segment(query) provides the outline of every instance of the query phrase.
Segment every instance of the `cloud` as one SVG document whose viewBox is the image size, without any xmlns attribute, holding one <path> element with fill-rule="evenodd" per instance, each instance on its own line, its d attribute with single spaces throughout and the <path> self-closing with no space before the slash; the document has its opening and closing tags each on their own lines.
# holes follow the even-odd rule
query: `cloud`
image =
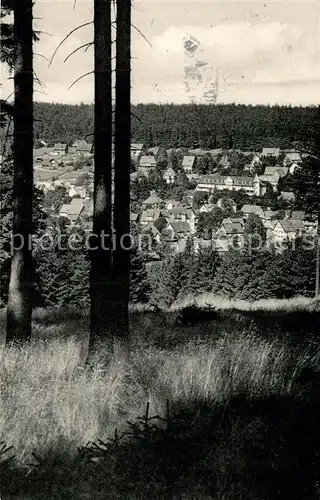
<svg viewBox="0 0 320 500">
<path fill-rule="evenodd" d="M 153 6 L 149 0 L 144 5 L 136 1 L 135 23 L 151 42 L 152 47 L 133 29 L 132 34 L 132 98 L 134 102 L 187 102 L 188 98 L 183 84 L 185 59 L 182 41 L 184 34 L 189 33 L 199 39 L 203 48 L 202 57 L 211 65 L 213 73 L 219 72 L 219 102 L 273 102 L 298 104 L 319 102 L 320 57 L 316 23 L 312 28 L 313 18 L 304 19 L 304 7 L 300 8 L 301 16 L 296 13 L 293 20 L 289 14 L 295 12 L 296 6 L 284 11 L 283 2 L 273 3 L 264 11 L 269 11 L 269 17 L 249 17 L 250 9 L 257 9 L 258 2 L 233 7 L 230 2 L 213 2 L 216 10 L 212 14 L 210 2 L 188 3 L 189 15 L 185 9 L 179 10 L 174 2 L 165 6 L 156 1 Z M 34 94 L 37 100 L 69 102 L 91 102 L 93 98 L 93 79 L 90 75 L 82 79 L 70 91 L 66 90 L 79 76 L 93 69 L 93 47 L 86 52 L 80 51 L 64 63 L 65 57 L 78 46 L 92 40 L 92 25 L 74 33 L 59 50 L 51 66 L 42 58 L 36 57 L 35 68 L 40 80 L 44 82 L 46 95 Z M 77 0 L 77 6 L 73 11 L 73 0 L 37 1 L 35 15 L 44 18 L 36 22 L 42 30 L 51 32 L 52 36 L 43 34 L 34 50 L 50 58 L 54 50 L 68 31 L 80 24 L 92 20 L 92 3 L 85 1 Z M 6 80 L 3 73 L 3 93 L 7 95 L 12 91 L 12 81 Z M 230 15 L 223 20 L 227 4 L 230 4 Z M 216 24 L 205 25 L 214 17 Z M 235 12 L 239 6 L 238 19 Z M 154 25 L 149 25 L 154 18 Z"/>
<path fill-rule="evenodd" d="M 247 86 L 265 83 L 294 81 L 298 79 L 308 81 L 316 79 L 319 74 L 319 55 L 315 49 L 310 49 L 317 46 L 299 24 L 273 22 L 256 24 L 245 21 L 224 23 L 210 27 L 188 26 L 172 26 L 162 33 L 153 37 L 151 41 L 152 49 L 144 45 L 141 40 L 137 40 L 133 46 L 133 52 L 140 58 L 134 65 L 133 78 L 134 85 L 144 89 L 142 94 L 137 90 L 136 95 L 149 95 L 154 87 L 154 96 L 158 101 L 159 95 L 173 94 L 173 90 L 183 92 L 182 85 L 184 74 L 183 70 L 185 61 L 182 42 L 183 37 L 186 33 L 190 33 L 200 41 L 203 49 L 202 58 L 210 63 L 214 72 L 218 69 L 220 77 L 221 98 L 225 98 L 232 87 L 233 95 L 237 95 L 235 88 L 245 81 Z M 179 96 L 179 100 L 187 100 L 187 94 Z M 281 91 L 281 99 L 285 95 Z M 150 89 L 146 92 L 149 83 Z M 301 90 L 298 97 L 301 98 Z"/>
</svg>

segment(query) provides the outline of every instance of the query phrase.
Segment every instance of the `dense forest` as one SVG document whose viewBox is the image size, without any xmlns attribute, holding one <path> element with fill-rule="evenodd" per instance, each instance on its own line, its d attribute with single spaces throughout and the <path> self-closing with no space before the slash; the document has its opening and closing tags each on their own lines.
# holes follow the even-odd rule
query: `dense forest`
<svg viewBox="0 0 320 500">
<path fill-rule="evenodd" d="M 289 148 L 295 140 L 308 145 L 315 135 L 318 126 L 319 112 L 317 107 L 265 106 L 253 106 L 229 104 L 208 105 L 140 104 L 132 108 L 132 138 L 134 142 L 142 142 L 148 147 L 160 145 L 167 148 L 184 146 L 192 148 L 201 147 L 211 149 L 225 147 L 233 147 L 245 150 L 259 150 L 263 147 L 274 147 Z M 92 142 L 94 109 L 92 105 L 75 105 L 44 103 L 37 102 L 34 109 L 35 121 L 34 129 L 36 140 L 42 139 L 51 143 L 58 142 L 72 141 L 78 138 L 86 138 L 87 142 Z"/>
</svg>

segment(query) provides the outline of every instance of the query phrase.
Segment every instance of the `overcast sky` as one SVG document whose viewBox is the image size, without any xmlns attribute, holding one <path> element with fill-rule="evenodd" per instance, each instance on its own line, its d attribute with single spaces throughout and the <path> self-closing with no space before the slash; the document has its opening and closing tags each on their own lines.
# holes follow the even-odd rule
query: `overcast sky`
<svg viewBox="0 0 320 500">
<path fill-rule="evenodd" d="M 209 0 L 201 2 L 143 0 L 134 2 L 132 15 L 134 24 L 150 42 L 151 47 L 136 30 L 132 30 L 132 102 L 188 102 L 188 94 L 184 91 L 183 80 L 184 53 L 182 39 L 186 32 L 196 37 L 202 44 L 204 57 L 219 75 L 219 89 L 218 102 L 223 102 L 303 105 L 320 103 L 320 1 L 314 1 L 251 1 Z M 65 57 L 76 47 L 92 40 L 92 25 L 74 33 L 58 52 L 50 67 L 44 58 L 36 55 L 35 68 L 38 76 L 44 85 L 35 95 L 35 100 L 72 103 L 93 102 L 93 75 L 84 78 L 68 91 L 69 85 L 82 74 L 91 71 L 93 67 L 93 50 L 91 46 L 87 52 L 80 51 L 64 63 Z M 93 20 L 93 1 L 77 0 L 73 10 L 73 0 L 35 1 L 35 27 L 44 32 L 35 47 L 35 52 L 49 58 L 58 44 L 67 33 L 78 25 Z M 6 80 L 5 71 L 2 70 L 3 96 L 10 94 L 12 82 Z"/>
</svg>

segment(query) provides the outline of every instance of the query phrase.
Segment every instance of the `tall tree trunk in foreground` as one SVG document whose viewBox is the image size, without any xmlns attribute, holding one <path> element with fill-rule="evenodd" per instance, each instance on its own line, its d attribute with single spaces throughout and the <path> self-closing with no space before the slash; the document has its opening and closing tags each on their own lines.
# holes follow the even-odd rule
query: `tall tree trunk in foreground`
<svg viewBox="0 0 320 500">
<path fill-rule="evenodd" d="M 112 280 L 111 245 L 112 217 L 112 110 L 111 55 L 111 0 L 94 0 L 94 76 L 95 98 L 94 137 L 94 198 L 93 221 L 93 237 L 91 241 L 91 263 L 90 286 L 91 301 L 90 322 L 90 348 L 101 342 L 113 337 L 112 329 L 114 313 L 112 309 Z"/>
<path fill-rule="evenodd" d="M 115 290 L 114 304 L 118 320 L 116 336 L 118 340 L 126 342 L 129 340 L 129 316 L 128 312 L 129 302 L 130 243 L 130 170 L 131 156 L 130 152 L 131 134 L 131 112 L 130 108 L 131 82 L 130 74 L 131 58 L 131 0 L 117 0 L 117 13 L 116 24 L 117 28 L 116 51 L 116 93 L 115 116 L 115 187 L 114 210 L 114 226 L 116 237 L 116 247 L 114 252 Z"/>
<path fill-rule="evenodd" d="M 14 157 L 13 164 L 14 171 L 13 190 L 13 235 L 15 242 L 12 255 L 11 271 L 7 309 L 7 341 L 20 340 L 28 340 L 31 336 L 31 326 L 33 283 L 32 252 L 31 246 L 32 224 L 33 170 L 33 59 L 32 0 L 19 0 L 14 3 L 14 39 L 15 43 L 14 72 L 14 129 L 13 152 Z"/>
</svg>

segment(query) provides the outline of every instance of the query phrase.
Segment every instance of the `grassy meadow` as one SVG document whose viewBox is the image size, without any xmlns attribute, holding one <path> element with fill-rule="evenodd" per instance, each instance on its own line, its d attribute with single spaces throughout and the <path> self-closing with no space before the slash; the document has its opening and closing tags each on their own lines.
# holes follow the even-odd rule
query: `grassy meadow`
<svg viewBox="0 0 320 500">
<path fill-rule="evenodd" d="M 312 499 L 320 498 L 317 488 L 320 468 L 320 427 L 318 421 L 320 409 L 320 345 L 317 334 L 320 316 L 317 303 L 302 299 L 272 303 L 235 303 L 204 296 L 197 303 L 211 306 L 199 316 L 186 320 L 180 309 L 193 303 L 178 304 L 169 311 L 155 313 L 137 308 L 131 312 L 132 352 L 130 360 L 123 359 L 119 352 L 106 346 L 96 353 L 90 364 L 85 364 L 88 341 L 88 317 L 84 311 L 34 310 L 34 338 L 28 346 L 1 348 L 0 383 L 0 442 L 12 449 L 0 451 L 0 483 L 3 499 L 99 499 L 181 498 L 225 500 Z M 5 313 L 0 311 L 1 332 L 5 330 Z"/>
</svg>

